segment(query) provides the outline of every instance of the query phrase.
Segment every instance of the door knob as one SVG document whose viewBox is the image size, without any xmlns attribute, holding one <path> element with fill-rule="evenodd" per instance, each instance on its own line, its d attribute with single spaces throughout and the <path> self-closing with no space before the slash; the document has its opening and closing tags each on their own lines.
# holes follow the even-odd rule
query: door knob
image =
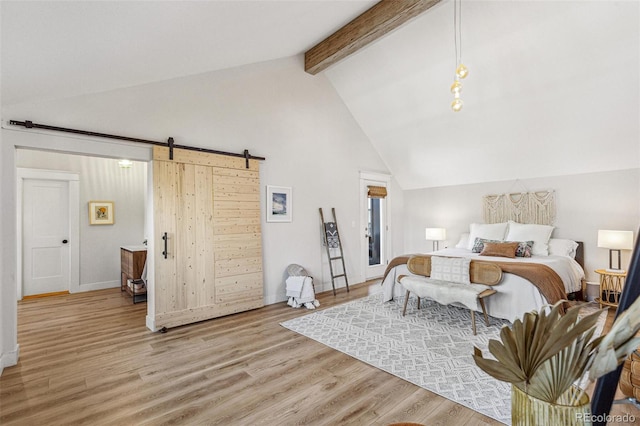
<svg viewBox="0 0 640 426">
<path fill-rule="evenodd" d="M 67 244 L 69 242 L 67 241 L 69 240 L 66 239 L 62 240 L 63 245 L 64 244 Z"/>
</svg>

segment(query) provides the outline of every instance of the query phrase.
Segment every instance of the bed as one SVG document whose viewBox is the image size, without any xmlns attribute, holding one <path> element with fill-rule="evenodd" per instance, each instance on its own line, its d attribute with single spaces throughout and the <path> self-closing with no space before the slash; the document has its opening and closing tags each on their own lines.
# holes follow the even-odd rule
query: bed
<svg viewBox="0 0 640 426">
<path fill-rule="evenodd" d="M 428 253 L 433 256 L 458 257 L 467 257 L 476 260 L 491 262 L 498 262 L 504 265 L 511 263 L 524 263 L 545 265 L 555 271 L 561 281 L 562 288 L 558 288 L 556 293 L 571 299 L 576 298 L 580 299 L 582 295 L 584 278 L 583 259 L 583 243 L 569 240 L 548 239 L 548 255 L 533 255 L 526 257 L 507 258 L 482 255 L 470 249 L 471 243 L 462 242 L 463 237 L 455 248 L 449 248 Z M 526 312 L 539 309 L 549 302 L 538 288 L 531 281 L 513 273 L 505 272 L 501 283 L 495 287 L 499 292 L 486 301 L 487 312 L 490 316 L 512 321 Z M 405 292 L 401 284 L 397 283 L 397 277 L 401 275 L 413 275 L 408 271 L 406 263 L 410 255 L 396 257 L 390 264 L 381 283 L 384 302 L 388 302 L 400 296 L 404 296 Z M 565 249 L 573 246 L 573 250 Z"/>
</svg>

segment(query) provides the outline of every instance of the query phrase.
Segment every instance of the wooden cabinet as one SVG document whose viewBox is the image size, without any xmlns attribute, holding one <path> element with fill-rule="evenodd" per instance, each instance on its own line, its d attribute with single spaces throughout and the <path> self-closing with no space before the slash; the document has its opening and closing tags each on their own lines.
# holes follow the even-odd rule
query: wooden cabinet
<svg viewBox="0 0 640 426">
<path fill-rule="evenodd" d="M 121 291 L 126 291 L 132 298 L 134 303 L 146 301 L 147 288 L 139 282 L 133 282 L 134 280 L 139 281 L 142 275 L 146 260 L 147 252 L 146 246 L 121 246 Z M 131 280 L 131 285 L 128 284 Z"/>
</svg>

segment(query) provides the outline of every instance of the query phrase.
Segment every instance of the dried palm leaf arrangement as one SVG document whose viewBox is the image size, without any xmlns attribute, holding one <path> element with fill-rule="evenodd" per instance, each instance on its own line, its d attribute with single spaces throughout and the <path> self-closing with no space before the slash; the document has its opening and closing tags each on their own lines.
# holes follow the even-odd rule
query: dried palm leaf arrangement
<svg viewBox="0 0 640 426">
<path fill-rule="evenodd" d="M 566 314 L 561 315 L 561 301 L 550 307 L 542 308 L 539 312 L 533 311 L 524 314 L 522 320 L 516 319 L 511 328 L 504 326 L 500 334 L 501 341 L 491 339 L 487 348 L 495 359 L 484 358 L 481 350 L 475 347 L 473 357 L 479 368 L 499 380 L 511 383 L 527 394 L 540 400 L 554 404 L 569 401 L 569 405 L 577 405 L 585 391 L 575 392 L 574 384 L 588 373 L 588 379 L 592 381 L 616 369 L 640 343 L 640 337 L 634 337 L 640 329 L 640 299 L 637 299 L 630 307 L 619 316 L 606 336 L 594 337 L 597 320 L 602 310 L 579 319 L 577 308 L 569 309 Z"/>
</svg>

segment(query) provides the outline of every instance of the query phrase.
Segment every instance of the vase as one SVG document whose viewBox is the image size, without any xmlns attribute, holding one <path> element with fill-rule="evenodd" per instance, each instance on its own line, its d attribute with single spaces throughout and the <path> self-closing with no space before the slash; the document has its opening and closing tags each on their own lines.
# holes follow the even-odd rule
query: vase
<svg viewBox="0 0 640 426">
<path fill-rule="evenodd" d="M 576 405 L 568 405 L 571 398 L 581 391 L 576 387 L 571 388 L 555 403 L 547 402 L 536 398 L 526 393 L 516 385 L 512 385 L 512 426 L 529 426 L 552 425 L 556 426 L 585 425 L 591 425 L 591 414 L 589 396 L 583 393 Z"/>
</svg>

